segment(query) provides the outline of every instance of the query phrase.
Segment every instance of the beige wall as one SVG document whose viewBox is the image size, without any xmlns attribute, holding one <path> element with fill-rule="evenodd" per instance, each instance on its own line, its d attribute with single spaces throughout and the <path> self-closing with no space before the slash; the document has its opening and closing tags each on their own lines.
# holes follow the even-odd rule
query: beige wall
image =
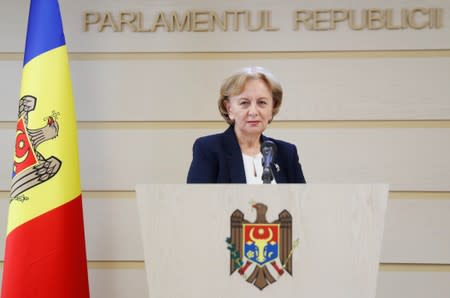
<svg viewBox="0 0 450 298">
<path fill-rule="evenodd" d="M 343 1 L 272 1 L 242 1 L 235 5 L 221 1 L 148 1 L 130 0 L 120 1 L 61 1 L 67 42 L 69 46 L 73 84 L 79 123 L 79 140 L 90 280 L 92 297 L 146 297 L 147 293 L 134 190 L 136 183 L 184 183 L 191 156 L 191 145 L 198 136 L 222 131 L 226 127 L 216 111 L 216 99 L 221 80 L 233 70 L 248 65 L 258 65 L 270 68 L 283 84 L 285 95 L 281 112 L 266 134 L 295 143 L 298 147 L 306 178 L 311 183 L 362 183 L 385 182 L 391 185 L 380 269 L 377 297 L 448 297 L 450 290 L 450 146 L 450 63 L 450 5 L 448 1 Z M 82 32 L 81 19 L 83 10 L 116 11 L 123 10 L 164 11 L 208 8 L 218 10 L 244 8 L 256 10 L 263 6 L 274 12 L 274 21 L 282 28 L 279 32 L 263 33 L 228 32 L 180 33 Z M 0 73 L 2 105 L 0 112 L 0 263 L 2 269 L 9 182 L 23 51 L 28 3 L 4 1 L 0 3 Z M 354 31 L 343 28 L 335 31 L 294 33 L 282 17 L 300 6 L 304 8 L 359 8 L 442 7 L 445 15 L 442 30 Z"/>
</svg>

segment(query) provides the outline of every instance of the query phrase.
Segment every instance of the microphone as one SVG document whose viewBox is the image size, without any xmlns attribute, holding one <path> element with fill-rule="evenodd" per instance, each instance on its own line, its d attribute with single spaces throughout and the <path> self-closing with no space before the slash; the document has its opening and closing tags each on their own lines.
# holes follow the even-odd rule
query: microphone
<svg viewBox="0 0 450 298">
<path fill-rule="evenodd" d="M 261 146 L 261 152 L 263 156 L 262 161 L 263 171 L 262 176 L 263 184 L 270 184 L 273 179 L 273 174 L 271 168 L 272 163 L 273 165 L 273 161 L 277 148 L 274 142 L 268 140 L 263 142 Z"/>
</svg>

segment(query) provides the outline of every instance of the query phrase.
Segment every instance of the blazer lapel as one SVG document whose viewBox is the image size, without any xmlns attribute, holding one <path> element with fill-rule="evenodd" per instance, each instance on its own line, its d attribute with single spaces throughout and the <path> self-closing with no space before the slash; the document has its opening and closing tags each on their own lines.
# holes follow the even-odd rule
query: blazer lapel
<svg viewBox="0 0 450 298">
<path fill-rule="evenodd" d="M 273 175 L 275 179 L 275 180 L 278 184 L 281 183 L 287 183 L 287 179 L 285 173 L 281 168 L 279 162 L 277 161 L 277 157 L 275 157 L 274 160 L 274 162 L 271 167 Z"/>
<path fill-rule="evenodd" d="M 223 134 L 223 148 L 225 149 L 225 153 L 229 170 L 230 180 L 231 183 L 246 183 L 245 170 L 243 164 L 242 154 L 234 132 L 234 127 L 230 126 Z"/>
</svg>

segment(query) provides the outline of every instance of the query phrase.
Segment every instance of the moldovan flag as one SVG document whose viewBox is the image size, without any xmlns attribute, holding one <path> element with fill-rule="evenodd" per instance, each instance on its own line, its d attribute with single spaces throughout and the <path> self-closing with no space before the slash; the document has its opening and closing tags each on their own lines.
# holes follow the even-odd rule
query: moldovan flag
<svg viewBox="0 0 450 298">
<path fill-rule="evenodd" d="M 60 298 L 74 297 L 79 298 L 89 297 L 79 167 L 76 122 L 72 93 L 67 51 L 59 7 L 57 0 L 31 0 L 19 105 L 7 231 L 2 289 L 1 298 L 31 297 Z"/>
</svg>

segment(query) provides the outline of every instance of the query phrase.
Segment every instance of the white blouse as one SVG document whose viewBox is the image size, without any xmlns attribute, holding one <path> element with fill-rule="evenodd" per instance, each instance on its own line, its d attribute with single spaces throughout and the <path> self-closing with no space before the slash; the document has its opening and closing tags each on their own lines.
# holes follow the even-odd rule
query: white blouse
<svg viewBox="0 0 450 298">
<path fill-rule="evenodd" d="M 243 159 L 246 179 L 247 184 L 263 184 L 262 177 L 263 168 L 262 165 L 262 155 L 263 154 L 259 153 L 255 156 L 250 156 L 242 153 Z M 276 184 L 275 178 L 274 178 L 271 183 Z"/>
</svg>

